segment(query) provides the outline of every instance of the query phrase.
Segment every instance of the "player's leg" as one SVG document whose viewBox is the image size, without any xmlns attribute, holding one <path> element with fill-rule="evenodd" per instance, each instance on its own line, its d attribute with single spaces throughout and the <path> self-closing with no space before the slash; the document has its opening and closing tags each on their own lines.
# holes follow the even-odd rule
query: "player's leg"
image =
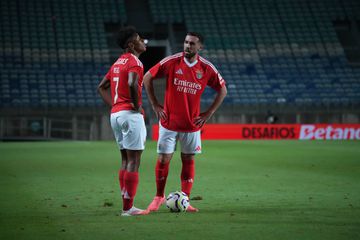
<svg viewBox="0 0 360 240">
<path fill-rule="evenodd" d="M 176 143 L 177 139 L 177 132 L 172 131 L 165 128 L 160 125 L 159 128 L 159 137 L 157 145 L 158 156 L 155 168 L 156 188 L 156 195 L 148 207 L 148 211 L 157 211 L 161 205 L 165 203 L 165 196 L 164 192 L 166 184 L 168 173 L 169 168 L 169 164 L 175 150 Z"/>
<path fill-rule="evenodd" d="M 126 171 L 127 163 L 127 154 L 125 149 L 121 149 L 123 150 L 120 150 L 121 156 L 121 167 L 119 171 L 119 179 L 121 194 L 123 198 L 124 190 L 124 176 Z"/>
<path fill-rule="evenodd" d="M 194 158 L 195 154 L 189 154 L 181 153 L 182 166 L 181 175 L 181 190 L 190 197 L 191 190 L 193 185 L 195 173 L 195 160 Z"/>
<path fill-rule="evenodd" d="M 124 175 L 124 192 L 123 211 L 122 216 L 128 216 L 144 214 L 143 210 L 135 208 L 133 204 L 136 193 L 139 180 L 138 173 L 141 157 L 142 152 L 145 147 L 146 133 L 146 129 L 143 117 L 141 114 L 130 111 L 123 111 L 124 113 L 120 121 L 123 137 L 123 146 L 126 150 L 126 155 L 127 160 L 126 165 L 126 171 Z"/>
<path fill-rule="evenodd" d="M 200 131 L 195 132 L 187 133 L 179 133 L 179 140 L 181 144 L 181 151 L 182 169 L 180 179 L 181 177 L 181 190 L 185 193 L 190 197 L 191 191 L 193 186 L 195 175 L 195 154 L 201 153 L 201 144 Z M 190 205 L 187 210 L 189 212 L 197 212 L 198 210 Z"/>
<path fill-rule="evenodd" d="M 139 180 L 138 171 L 140 164 L 140 162 L 142 150 L 126 150 L 127 154 L 127 162 L 126 171 L 124 177 L 124 184 L 125 188 L 124 197 L 123 196 L 124 200 L 123 211 L 127 211 L 133 207 L 133 203 L 136 193 Z"/>
<path fill-rule="evenodd" d="M 171 160 L 173 154 L 165 154 L 159 153 L 158 155 L 157 162 L 155 168 L 156 189 L 156 195 L 153 199 L 151 203 L 149 205 L 147 209 L 149 211 L 157 211 L 161 205 L 165 203 L 165 196 L 164 192 L 168 174 L 170 160 Z"/>
<path fill-rule="evenodd" d="M 156 187 L 157 189 L 156 196 L 161 197 L 165 196 L 164 195 L 164 191 L 167 179 L 169 167 L 170 160 L 172 159 L 173 154 L 163 154 L 159 153 L 158 156 L 157 162 L 155 167 Z"/>
<path fill-rule="evenodd" d="M 128 159 L 127 163 L 126 172 L 124 177 L 125 193 L 124 191 L 123 211 L 122 216 L 147 215 L 149 211 L 141 209 L 135 207 L 133 203 L 136 194 L 139 181 L 139 176 L 138 172 L 140 165 L 142 150 L 127 150 L 127 159 Z"/>
<path fill-rule="evenodd" d="M 158 155 L 157 161 L 155 169 L 157 191 L 156 196 L 164 198 L 164 191 L 167 179 L 169 167 L 170 160 L 171 160 L 176 147 L 176 144 L 178 133 L 174 131 L 169 130 L 165 128 L 160 124 L 159 127 L 159 137 L 157 145 L 157 149 Z"/>
<path fill-rule="evenodd" d="M 192 188 L 194 182 L 195 172 L 195 163 L 194 154 L 189 154 L 181 153 L 182 164 L 181 179 L 181 186 L 182 192 L 186 193 L 190 200 L 190 196 Z M 190 205 L 189 205 L 187 209 L 187 212 L 198 212 L 199 210 Z"/>
<path fill-rule="evenodd" d="M 118 173 L 120 188 L 122 198 L 123 198 L 124 188 L 124 176 L 126 171 L 127 161 L 127 155 L 126 151 L 123 146 L 123 136 L 121 128 L 121 123 L 119 117 L 122 114 L 120 112 L 111 114 L 110 121 L 114 136 L 118 146 L 120 150 L 121 158 L 121 166 Z"/>
</svg>

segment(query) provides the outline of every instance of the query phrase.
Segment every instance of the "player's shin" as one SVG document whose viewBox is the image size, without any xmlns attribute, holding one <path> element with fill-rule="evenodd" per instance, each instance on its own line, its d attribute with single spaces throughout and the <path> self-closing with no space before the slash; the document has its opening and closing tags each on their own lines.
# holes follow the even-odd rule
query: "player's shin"
<svg viewBox="0 0 360 240">
<path fill-rule="evenodd" d="M 119 181 L 121 194 L 122 198 L 124 194 L 124 177 L 126 170 L 122 169 L 120 169 L 119 172 Z"/>
<path fill-rule="evenodd" d="M 138 172 L 126 172 L 124 178 L 124 187 L 123 204 L 123 210 L 125 211 L 129 209 L 133 206 L 133 201 L 136 194 L 138 183 L 139 181 L 138 176 Z"/>
<path fill-rule="evenodd" d="M 163 163 L 162 164 L 160 160 L 158 160 L 155 168 L 156 182 L 157 191 L 156 196 L 163 197 L 164 195 L 164 191 L 168 174 L 169 166 L 169 161 Z"/>
<path fill-rule="evenodd" d="M 195 163 L 194 159 L 183 159 L 182 162 L 181 182 L 181 188 L 183 192 L 190 196 L 191 190 L 193 185 L 195 173 Z"/>
</svg>

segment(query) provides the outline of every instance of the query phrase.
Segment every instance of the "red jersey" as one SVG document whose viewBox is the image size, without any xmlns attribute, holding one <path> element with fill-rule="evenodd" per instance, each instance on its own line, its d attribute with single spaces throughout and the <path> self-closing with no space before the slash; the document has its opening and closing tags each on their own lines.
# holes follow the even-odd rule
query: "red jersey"
<svg viewBox="0 0 360 240">
<path fill-rule="evenodd" d="M 130 53 L 126 53 L 121 55 L 119 59 L 114 63 L 108 72 L 105 77 L 110 81 L 111 90 L 111 94 L 113 102 L 111 113 L 117 112 L 123 110 L 134 110 L 130 94 L 128 82 L 128 76 L 129 72 L 134 72 L 138 74 L 138 102 L 140 106 L 142 103 L 142 96 L 143 74 L 143 65 L 139 59 L 134 55 Z"/>
<path fill-rule="evenodd" d="M 149 70 L 153 78 L 166 77 L 166 88 L 164 104 L 164 110 L 168 117 L 167 120 L 161 120 L 161 125 L 167 129 L 182 132 L 191 132 L 198 131 L 200 128 L 193 123 L 195 117 L 199 116 L 200 112 L 200 104 L 201 96 L 206 86 L 209 86 L 218 92 L 225 84 L 225 81 L 215 67 L 207 60 L 199 56 L 195 62 L 191 64 L 185 59 L 183 53 L 177 53 L 162 60 Z"/>
</svg>

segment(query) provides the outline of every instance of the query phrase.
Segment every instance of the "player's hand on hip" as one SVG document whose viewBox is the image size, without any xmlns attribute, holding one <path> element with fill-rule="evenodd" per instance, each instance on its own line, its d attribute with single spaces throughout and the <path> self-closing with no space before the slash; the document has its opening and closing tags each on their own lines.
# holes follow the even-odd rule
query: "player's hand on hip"
<svg viewBox="0 0 360 240">
<path fill-rule="evenodd" d="M 196 126 L 201 127 L 209 120 L 212 114 L 211 114 L 208 112 L 203 112 L 205 113 L 201 113 L 198 117 L 195 117 L 193 122 Z"/>
<path fill-rule="evenodd" d="M 163 108 L 164 107 L 159 104 L 156 105 L 155 106 L 154 104 L 153 109 L 158 119 L 166 120 L 167 119 L 167 115 L 164 110 Z"/>
</svg>

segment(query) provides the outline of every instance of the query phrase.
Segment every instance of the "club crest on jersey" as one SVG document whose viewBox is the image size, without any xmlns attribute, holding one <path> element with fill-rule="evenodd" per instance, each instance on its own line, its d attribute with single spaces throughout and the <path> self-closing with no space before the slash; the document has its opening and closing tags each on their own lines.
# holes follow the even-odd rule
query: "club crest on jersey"
<svg viewBox="0 0 360 240">
<path fill-rule="evenodd" d="M 203 72 L 199 70 L 197 70 L 196 73 L 196 77 L 197 79 L 201 79 L 203 75 Z"/>
</svg>

